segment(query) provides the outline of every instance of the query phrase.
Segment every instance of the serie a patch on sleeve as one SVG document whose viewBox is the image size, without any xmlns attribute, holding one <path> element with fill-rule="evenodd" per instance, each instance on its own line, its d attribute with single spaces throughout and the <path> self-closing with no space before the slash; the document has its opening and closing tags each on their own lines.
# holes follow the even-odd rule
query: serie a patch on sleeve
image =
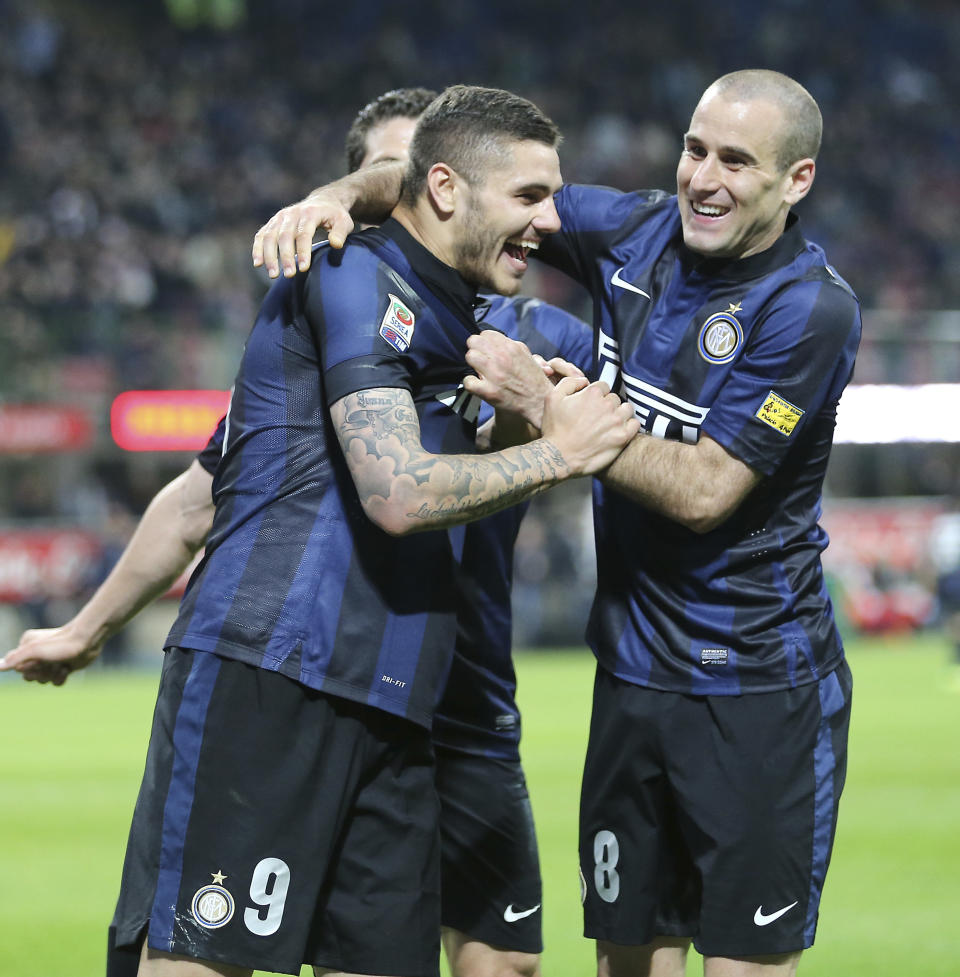
<svg viewBox="0 0 960 977">
<path fill-rule="evenodd" d="M 776 430 L 787 438 L 792 434 L 804 411 L 787 401 L 771 390 L 755 415 L 760 420 Z"/>
<path fill-rule="evenodd" d="M 404 303 L 393 294 L 388 294 L 388 306 L 380 325 L 379 333 L 382 338 L 401 353 L 406 352 L 410 345 L 415 327 L 415 316 Z"/>
</svg>

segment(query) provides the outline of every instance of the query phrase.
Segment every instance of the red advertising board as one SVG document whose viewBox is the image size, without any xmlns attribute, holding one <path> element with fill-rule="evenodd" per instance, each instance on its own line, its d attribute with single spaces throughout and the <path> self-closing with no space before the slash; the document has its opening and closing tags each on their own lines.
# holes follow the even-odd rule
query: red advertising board
<svg viewBox="0 0 960 977">
<path fill-rule="evenodd" d="M 80 450 L 88 446 L 92 440 L 93 430 L 89 415 L 83 409 L 44 404 L 30 405 L 0 405 L 0 454 L 25 454 L 48 453 Z"/>
<path fill-rule="evenodd" d="M 101 550 L 100 542 L 96 535 L 82 530 L 67 529 L 63 530 L 0 530 L 0 602 L 15 603 L 77 595 L 89 582 L 91 568 L 99 557 Z"/>
<path fill-rule="evenodd" d="M 203 448 L 229 405 L 229 392 L 206 390 L 125 391 L 115 399 L 111 408 L 111 434 L 119 447 L 132 451 L 197 451 Z"/>
</svg>

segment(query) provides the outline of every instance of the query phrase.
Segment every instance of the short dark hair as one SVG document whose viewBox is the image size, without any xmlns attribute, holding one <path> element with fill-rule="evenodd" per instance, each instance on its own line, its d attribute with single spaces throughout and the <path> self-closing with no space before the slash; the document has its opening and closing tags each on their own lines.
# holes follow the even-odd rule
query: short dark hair
<svg viewBox="0 0 960 977">
<path fill-rule="evenodd" d="M 354 172 L 359 168 L 367 151 L 366 140 L 371 130 L 381 124 L 396 118 L 404 118 L 417 119 L 437 96 L 437 92 L 421 87 L 414 87 L 391 90 L 381 95 L 362 108 L 355 118 L 346 136 L 345 146 L 348 172 Z"/>
<path fill-rule="evenodd" d="M 447 88 L 421 116 L 409 147 L 409 161 L 403 184 L 402 201 L 411 206 L 424 190 L 428 171 L 437 162 L 446 162 L 470 183 L 477 185 L 483 182 L 491 157 L 501 158 L 509 151 L 508 142 L 531 139 L 556 149 L 561 139 L 559 128 L 533 103 L 508 91 L 472 86 L 458 85 Z"/>
</svg>

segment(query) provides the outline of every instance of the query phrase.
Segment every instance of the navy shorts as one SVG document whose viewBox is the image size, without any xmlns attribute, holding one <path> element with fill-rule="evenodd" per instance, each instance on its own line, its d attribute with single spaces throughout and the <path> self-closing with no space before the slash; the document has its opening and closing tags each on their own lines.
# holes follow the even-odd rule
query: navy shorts
<svg viewBox="0 0 960 977">
<path fill-rule="evenodd" d="M 703 955 L 730 957 L 788 953 L 813 945 L 821 894 L 835 834 L 838 804 L 845 776 L 851 689 L 850 671 L 845 663 L 817 683 L 783 691 L 735 696 L 697 696 L 646 689 L 620 680 L 598 666 L 581 802 L 580 856 L 586 937 L 640 947 L 658 936 L 689 937 Z"/>
<path fill-rule="evenodd" d="M 385 712 L 311 690 L 279 674 L 206 653 L 173 649 L 166 654 L 142 787 L 133 818 L 112 934 L 116 947 L 136 948 L 146 931 L 149 946 L 170 953 L 268 971 L 299 974 L 303 963 L 342 971 L 414 977 L 435 977 L 439 967 L 439 848 L 431 746 L 428 731 Z"/>
<path fill-rule="evenodd" d="M 542 890 L 538 853 L 530 802 L 523 771 L 518 761 L 471 755 L 436 746 L 436 785 L 441 809 L 442 923 L 476 940 L 504 950 L 532 953 L 542 952 Z"/>
</svg>

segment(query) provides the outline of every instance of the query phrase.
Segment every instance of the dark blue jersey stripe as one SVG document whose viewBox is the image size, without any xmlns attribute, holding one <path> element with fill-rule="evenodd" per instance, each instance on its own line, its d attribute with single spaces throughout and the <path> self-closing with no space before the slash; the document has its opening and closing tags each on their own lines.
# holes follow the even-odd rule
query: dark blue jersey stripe
<svg viewBox="0 0 960 977">
<path fill-rule="evenodd" d="M 149 944 L 153 948 L 169 952 L 173 949 L 176 926 L 175 910 L 178 903 L 182 874 L 183 852 L 193 801 L 197 769 L 207 714 L 220 663 L 214 655 L 196 655 L 185 685 L 173 732 L 173 746 L 174 756 L 170 787 L 164 807 L 157 884 L 151 913 Z"/>
<path fill-rule="evenodd" d="M 277 282 L 268 293 L 246 345 L 226 421 L 224 450 L 214 477 L 216 512 L 205 555 L 193 576 L 167 644 L 209 651 L 275 670 L 315 688 L 377 706 L 427 726 L 453 649 L 457 603 L 455 534 L 435 531 L 395 540 L 366 519 L 330 421 L 328 405 L 353 391 L 383 386 L 408 388 L 419 414 L 423 446 L 434 451 L 473 452 L 476 425 L 436 396 L 459 385 L 467 369 L 463 356 L 467 337 L 475 330 L 469 287 L 395 225 L 354 235 L 341 253 L 319 248 L 309 275 Z"/>
</svg>

